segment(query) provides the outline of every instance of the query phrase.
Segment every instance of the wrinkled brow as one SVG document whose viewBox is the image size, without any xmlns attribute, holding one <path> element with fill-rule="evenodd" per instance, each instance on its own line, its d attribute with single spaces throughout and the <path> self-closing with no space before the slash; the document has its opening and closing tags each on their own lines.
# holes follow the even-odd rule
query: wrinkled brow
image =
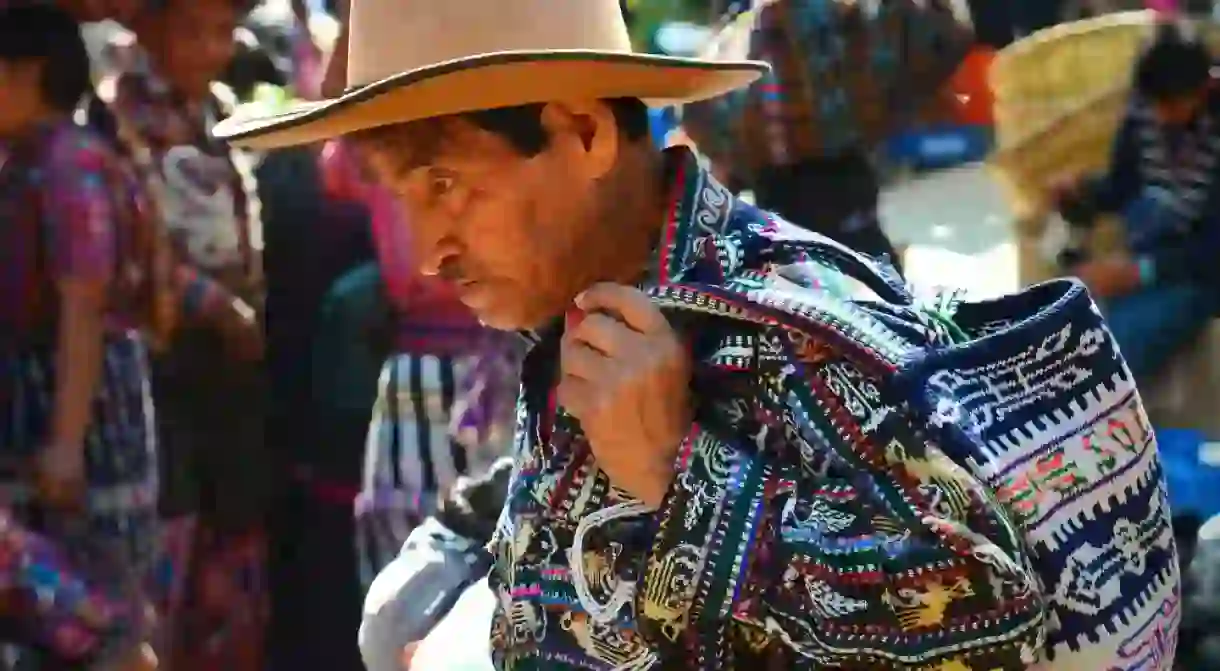
<svg viewBox="0 0 1220 671">
<path fill-rule="evenodd" d="M 419 168 L 431 165 L 439 154 L 447 129 L 445 119 L 427 119 L 408 123 L 390 125 L 357 132 L 348 137 L 361 157 L 376 157 L 377 162 L 391 169 L 395 177 L 402 177 Z"/>
</svg>

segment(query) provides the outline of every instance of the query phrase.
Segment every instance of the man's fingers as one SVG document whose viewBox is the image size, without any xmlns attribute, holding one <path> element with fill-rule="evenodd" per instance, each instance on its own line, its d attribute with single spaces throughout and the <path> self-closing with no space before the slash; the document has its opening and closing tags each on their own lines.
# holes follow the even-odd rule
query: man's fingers
<svg viewBox="0 0 1220 671">
<path fill-rule="evenodd" d="M 611 283 L 600 283 L 594 285 L 577 297 L 576 305 L 587 313 L 604 312 L 621 317 L 623 322 L 633 330 L 647 334 L 653 334 L 668 328 L 668 323 L 660 311 L 652 304 L 647 295 L 634 287 Z"/>
<path fill-rule="evenodd" d="M 583 342 L 572 338 L 565 338 L 561 344 L 560 359 L 560 368 L 562 376 L 570 376 L 594 382 L 605 379 L 606 367 L 609 360 L 606 355 Z"/>
<path fill-rule="evenodd" d="M 641 334 L 610 314 L 602 312 L 594 312 L 588 314 L 570 334 L 565 334 L 565 339 L 582 343 L 608 356 L 621 356 L 629 354 L 633 347 L 640 344 Z"/>
<path fill-rule="evenodd" d="M 557 388 L 557 401 L 565 410 L 578 419 L 587 418 L 596 407 L 598 390 L 598 383 L 569 375 L 564 375 L 561 379 Z"/>
</svg>

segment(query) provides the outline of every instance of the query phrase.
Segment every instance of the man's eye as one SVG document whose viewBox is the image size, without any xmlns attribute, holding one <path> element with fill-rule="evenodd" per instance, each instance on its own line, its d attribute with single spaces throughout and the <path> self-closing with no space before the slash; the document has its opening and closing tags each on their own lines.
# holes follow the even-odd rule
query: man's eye
<svg viewBox="0 0 1220 671">
<path fill-rule="evenodd" d="M 443 174 L 435 174 L 429 175 L 429 188 L 430 194 L 434 197 L 439 197 L 448 194 L 454 187 L 456 182 L 452 176 Z"/>
</svg>

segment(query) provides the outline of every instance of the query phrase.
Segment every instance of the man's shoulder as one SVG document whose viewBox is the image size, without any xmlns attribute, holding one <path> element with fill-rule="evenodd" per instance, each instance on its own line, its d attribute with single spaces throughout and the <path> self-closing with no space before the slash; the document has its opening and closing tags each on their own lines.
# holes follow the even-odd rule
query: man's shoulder
<svg viewBox="0 0 1220 671">
<path fill-rule="evenodd" d="M 805 297 L 823 300 L 848 301 L 861 296 L 855 289 L 862 285 L 874 286 L 890 300 L 904 302 L 905 283 L 890 263 L 862 255 L 826 236 L 795 224 L 774 213 L 760 209 L 748 203 L 735 206 L 731 224 L 726 232 L 724 244 L 733 247 L 734 260 L 725 273 L 726 285 L 739 285 L 743 279 L 765 280 L 772 285 L 782 285 L 795 298 Z M 747 282 L 744 286 L 751 287 L 757 284 Z"/>
<path fill-rule="evenodd" d="M 735 209 L 729 225 L 703 253 L 717 255 L 720 273 L 704 285 L 695 284 L 674 290 L 663 300 L 689 310 L 699 324 L 700 340 L 717 353 L 711 356 L 740 371 L 756 370 L 755 359 L 779 362 L 792 354 L 774 343 L 810 340 L 831 343 L 844 354 L 861 353 L 878 362 L 897 362 L 925 344 L 911 335 L 926 332 L 898 273 L 889 264 L 860 255 L 827 237 L 795 225 L 773 214 L 745 204 Z M 877 304 L 885 304 L 885 317 L 878 316 Z"/>
</svg>

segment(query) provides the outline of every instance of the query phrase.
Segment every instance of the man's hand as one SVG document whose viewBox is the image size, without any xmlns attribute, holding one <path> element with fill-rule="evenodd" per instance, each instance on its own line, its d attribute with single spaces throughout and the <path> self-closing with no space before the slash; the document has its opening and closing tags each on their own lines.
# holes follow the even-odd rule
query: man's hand
<svg viewBox="0 0 1220 671">
<path fill-rule="evenodd" d="M 689 386 L 690 362 L 685 346 L 660 312 L 639 289 L 604 282 L 591 288 L 577 298 L 577 307 L 586 312 L 583 321 L 565 334 L 561 349 L 561 376 L 557 401 L 580 421 L 599 465 L 614 485 L 653 506 L 660 505 L 673 478 L 673 464 L 680 443 L 690 430 L 692 414 Z"/>
<path fill-rule="evenodd" d="M 1072 273 L 1085 283 L 1095 298 L 1113 298 L 1129 294 L 1136 290 L 1141 284 L 1140 270 L 1137 261 L 1124 257 L 1107 257 L 1084 262 L 1073 268 Z"/>
<path fill-rule="evenodd" d="M 35 480 L 40 501 L 51 508 L 64 511 L 74 511 L 82 509 L 85 504 L 87 486 L 84 449 L 78 445 L 65 445 L 61 446 L 45 446 L 37 453 L 35 465 Z"/>
</svg>

